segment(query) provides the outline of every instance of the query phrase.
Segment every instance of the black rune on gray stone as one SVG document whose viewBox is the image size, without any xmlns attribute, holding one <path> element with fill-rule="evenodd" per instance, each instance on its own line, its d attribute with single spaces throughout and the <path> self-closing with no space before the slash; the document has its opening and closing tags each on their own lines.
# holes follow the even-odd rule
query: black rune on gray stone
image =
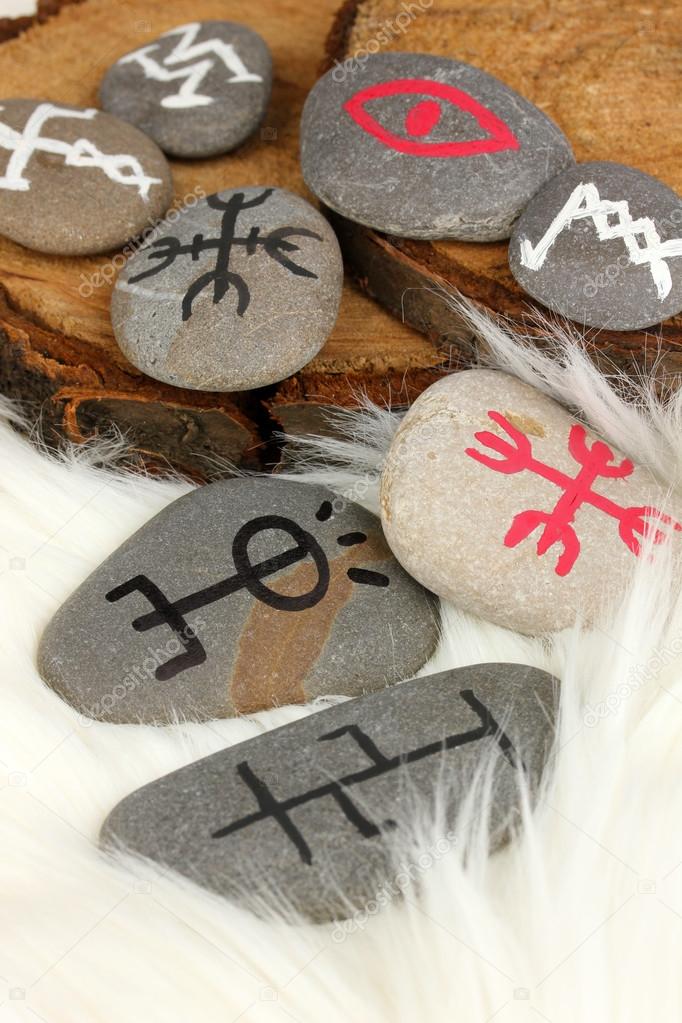
<svg viewBox="0 0 682 1023">
<path fill-rule="evenodd" d="M 328 694 L 355 696 L 414 675 L 434 652 L 438 634 L 438 614 L 433 597 L 401 569 L 386 545 L 378 518 L 321 487 L 271 478 L 224 480 L 198 488 L 163 510 L 110 556 L 61 607 L 45 631 L 38 651 L 42 678 L 83 715 L 112 722 L 168 723 L 179 717 L 200 720 L 252 712 L 278 705 L 300 703 Z"/>
<path fill-rule="evenodd" d="M 610 162 L 590 162 L 576 165 L 554 178 L 532 199 L 515 226 L 509 246 L 509 266 L 515 278 L 525 291 L 550 309 L 585 325 L 614 330 L 637 330 L 651 326 L 682 311 L 682 201 L 671 189 L 656 179 L 633 168 Z"/>
<path fill-rule="evenodd" d="M 568 140 L 554 123 L 533 104 L 490 75 L 470 65 L 436 56 L 406 53 L 384 53 L 371 56 L 358 71 L 339 64 L 316 83 L 306 101 L 301 124 L 301 160 L 305 182 L 325 204 L 351 220 L 390 234 L 414 238 L 449 238 L 485 242 L 509 237 L 513 222 L 538 188 L 574 160 Z"/>
<path fill-rule="evenodd" d="M 264 40 L 255 32 L 245 26 L 227 21 L 203 21 L 178 26 L 153 41 L 121 57 L 106 73 L 100 87 L 100 100 L 104 109 L 135 125 L 154 140 L 169 155 L 182 158 L 194 158 L 214 156 L 232 150 L 254 132 L 263 118 L 271 92 L 272 64 L 270 52 Z"/>
<path fill-rule="evenodd" d="M 278 188 L 249 187 L 217 193 L 184 208 L 179 215 L 164 221 L 121 271 L 112 294 L 111 315 L 116 341 L 130 361 L 145 374 L 175 386 L 210 391 L 240 391 L 266 386 L 297 372 L 317 354 L 334 326 L 342 292 L 343 266 L 338 241 L 329 223 L 312 205 L 299 196 Z"/>
<path fill-rule="evenodd" d="M 469 794 L 477 772 L 491 770 L 490 802 L 481 801 L 481 813 L 489 816 L 491 849 L 506 840 L 511 825 L 520 824 L 518 779 L 524 768 L 532 791 L 536 790 L 553 738 L 558 682 L 545 672 L 518 664 L 481 664 L 428 676 L 326 710 L 224 750 L 139 789 L 119 803 L 104 823 L 99 841 L 152 859 L 229 898 L 248 905 L 260 897 L 274 904 L 284 896 L 297 911 L 318 922 L 343 917 L 364 906 L 383 889 L 394 896 L 397 871 L 391 855 L 391 838 L 414 822 L 415 815 L 445 804 L 445 831 L 453 827 L 464 798 Z"/>
</svg>

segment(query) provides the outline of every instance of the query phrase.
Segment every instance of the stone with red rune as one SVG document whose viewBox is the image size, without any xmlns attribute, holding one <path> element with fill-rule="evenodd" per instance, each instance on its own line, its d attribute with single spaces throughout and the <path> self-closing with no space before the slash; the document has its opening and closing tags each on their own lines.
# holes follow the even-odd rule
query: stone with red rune
<svg viewBox="0 0 682 1023">
<path fill-rule="evenodd" d="M 484 242 L 508 238 L 514 222 L 533 195 L 552 177 L 574 162 L 570 145 L 560 128 L 532 103 L 481 69 L 440 56 L 386 51 L 360 62 L 356 57 L 336 66 L 317 82 L 306 100 L 301 122 L 301 162 L 306 183 L 326 205 L 351 220 L 396 236 L 427 239 L 448 238 Z"/>
<path fill-rule="evenodd" d="M 398 428 L 386 460 L 381 485 L 382 522 L 387 539 L 398 561 L 427 588 L 461 608 L 497 624 L 532 635 L 569 627 L 578 619 L 588 624 L 596 620 L 602 609 L 622 596 L 638 557 L 660 545 L 672 545 L 675 557 L 682 551 L 682 506 L 668 499 L 665 488 L 643 467 L 636 467 L 622 453 L 577 422 L 568 411 L 532 387 L 507 374 L 490 370 L 470 370 L 450 375 L 430 387 L 415 402 Z"/>
</svg>

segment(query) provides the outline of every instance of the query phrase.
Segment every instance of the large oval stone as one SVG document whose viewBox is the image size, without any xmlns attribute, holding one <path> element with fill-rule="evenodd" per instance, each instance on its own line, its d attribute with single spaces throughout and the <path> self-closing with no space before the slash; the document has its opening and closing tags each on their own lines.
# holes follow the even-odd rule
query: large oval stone
<svg viewBox="0 0 682 1023">
<path fill-rule="evenodd" d="M 390 546 L 407 571 L 433 591 L 464 609 L 505 627 L 532 635 L 572 625 L 580 614 L 590 623 L 605 603 L 621 596 L 646 534 L 673 545 L 676 556 L 682 543 L 682 509 L 678 502 L 662 511 L 666 495 L 648 471 L 634 466 L 621 453 L 580 426 L 567 411 L 535 389 L 506 374 L 487 370 L 471 370 L 452 374 L 431 386 L 415 401 L 397 431 L 384 466 L 381 488 L 382 523 Z"/>
<path fill-rule="evenodd" d="M 210 157 L 229 151 L 246 139 L 260 124 L 269 100 L 272 76 L 272 62 L 270 52 L 264 40 L 250 28 L 233 22 L 210 20 L 177 26 L 151 42 L 121 57 L 106 73 L 100 87 L 100 99 L 104 109 L 135 125 L 156 141 L 167 154 L 180 158 Z"/>
<path fill-rule="evenodd" d="M 18 243 L 38 251 L 62 255 L 96 254 L 121 246 L 132 237 L 152 228 L 168 208 L 172 197 L 172 179 L 166 159 L 156 144 L 135 128 L 101 111 L 30 99 L 0 100 L 0 233 Z"/>
<path fill-rule="evenodd" d="M 481 664 L 428 676 L 326 710 L 213 755 L 139 789 L 119 803 L 106 820 L 100 836 L 101 844 L 149 857 L 230 899 L 252 905 L 260 897 L 271 902 L 282 896 L 298 911 L 319 922 L 344 917 L 372 901 L 381 904 L 398 896 L 408 876 L 418 880 L 421 862 L 395 866 L 386 841 L 422 813 L 442 819 L 445 833 L 454 825 L 463 799 L 470 795 L 477 771 L 491 767 L 490 800 L 480 800 L 481 813 L 489 817 L 491 848 L 497 847 L 519 821 L 518 775 L 524 770 L 532 794 L 536 789 L 553 737 L 557 682 L 544 671 L 517 664 Z M 433 862 L 449 852 L 449 838 L 444 834 L 432 851 Z"/>
<path fill-rule="evenodd" d="M 117 342 L 130 361 L 147 375 L 176 386 L 211 391 L 247 390 L 271 384 L 299 371 L 322 347 L 336 320 L 343 282 L 342 258 L 335 234 L 323 216 L 303 198 L 278 188 L 249 187 L 211 195 L 164 222 L 120 272 L 112 295 L 111 314 Z"/>
<path fill-rule="evenodd" d="M 590 162 L 571 167 L 555 177 L 533 198 L 516 223 L 509 247 L 509 266 L 517 281 L 533 297 L 555 311 L 582 324 L 613 330 L 636 330 L 655 324 L 682 311 L 682 200 L 662 182 L 631 167 L 609 162 Z"/>
<path fill-rule="evenodd" d="M 62 606 L 45 630 L 38 653 L 41 676 L 83 715 L 109 721 L 163 723 L 182 717 L 198 720 L 252 712 L 277 705 L 301 703 L 326 694 L 356 695 L 412 676 L 428 660 L 437 642 L 438 618 L 432 597 L 407 575 L 390 554 L 376 516 L 320 487 L 270 478 L 225 480 L 201 487 L 171 504 L 107 559 Z"/>
<path fill-rule="evenodd" d="M 373 55 L 363 63 L 360 72 L 352 59 L 345 65 L 338 64 L 316 83 L 306 101 L 301 122 L 301 160 L 305 182 L 325 204 L 351 220 L 391 234 L 413 238 L 449 238 L 485 242 L 509 237 L 514 220 L 541 185 L 573 161 L 569 142 L 558 127 L 534 105 L 489 74 L 467 64 L 432 55 L 393 52 Z"/>
</svg>

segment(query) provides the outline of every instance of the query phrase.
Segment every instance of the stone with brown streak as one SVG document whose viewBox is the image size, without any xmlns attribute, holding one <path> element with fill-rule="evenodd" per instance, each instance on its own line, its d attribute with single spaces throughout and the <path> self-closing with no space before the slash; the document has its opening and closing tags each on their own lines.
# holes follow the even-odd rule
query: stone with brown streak
<svg viewBox="0 0 682 1023">
<path fill-rule="evenodd" d="M 161 723 L 184 717 L 196 720 L 230 716 L 334 694 L 356 696 L 414 675 L 434 651 L 437 639 L 437 612 L 432 596 L 407 575 L 391 555 L 376 516 L 320 487 L 270 477 L 216 481 L 179 499 L 143 527 L 98 568 L 64 604 L 49 624 L 40 644 L 39 663 L 42 677 L 82 714 L 107 721 Z"/>
</svg>

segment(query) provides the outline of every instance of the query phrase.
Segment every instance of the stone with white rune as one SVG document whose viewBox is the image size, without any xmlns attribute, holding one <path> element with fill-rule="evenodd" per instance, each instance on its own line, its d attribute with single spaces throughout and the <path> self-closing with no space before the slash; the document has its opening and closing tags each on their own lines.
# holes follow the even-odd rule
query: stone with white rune
<svg viewBox="0 0 682 1023">
<path fill-rule="evenodd" d="M 172 180 L 167 161 L 155 143 L 132 126 L 94 108 L 83 109 L 65 104 L 29 99 L 0 99 L 0 233 L 24 246 L 42 252 L 63 255 L 95 254 L 115 248 L 152 226 L 164 215 L 172 199 Z"/>
<path fill-rule="evenodd" d="M 485 776 L 491 787 L 475 804 L 488 819 L 490 847 L 497 848 L 520 823 L 519 779 L 524 774 L 533 797 L 552 744 L 558 683 L 547 673 L 523 664 L 478 664 L 420 678 L 324 711 L 219 752 L 147 785 L 121 801 L 105 820 L 100 837 L 101 844 L 150 858 L 231 899 L 254 907 L 258 898 L 275 905 L 284 896 L 291 907 L 317 922 L 343 918 L 375 899 L 378 903 L 399 896 L 406 875 L 419 879 L 419 863 L 394 862 L 391 847 L 418 819 L 440 819 L 444 830 L 432 853 L 437 860 L 452 851 L 452 830 L 464 800 L 472 797 L 472 787 Z"/>
<path fill-rule="evenodd" d="M 38 653 L 41 676 L 83 715 L 112 722 L 166 723 L 182 717 L 197 720 L 230 716 L 334 694 L 354 696 L 412 676 L 432 656 L 438 637 L 438 614 L 433 598 L 398 565 L 385 543 L 378 518 L 321 487 L 271 478 L 225 480 L 203 486 L 174 502 L 142 528 L 100 566 L 62 606 L 45 630 Z"/>
<path fill-rule="evenodd" d="M 246 26 L 228 21 L 209 20 L 176 26 L 156 39 L 121 57 L 106 73 L 100 87 L 100 99 L 104 109 L 135 125 L 156 141 L 167 154 L 180 158 L 210 157 L 232 150 L 252 134 L 263 118 L 270 96 L 272 76 L 272 60 L 267 44 L 258 34 Z"/>
<path fill-rule="evenodd" d="M 313 192 L 329 207 L 349 219 L 392 235 L 425 239 L 447 238 L 485 242 L 509 237 L 513 222 L 536 191 L 550 178 L 574 161 L 569 142 L 556 124 L 537 107 L 492 76 L 468 64 L 433 55 L 390 52 L 373 55 L 364 62 L 361 75 L 339 64 L 316 83 L 306 101 L 301 122 L 301 157 L 304 179 Z"/>
<path fill-rule="evenodd" d="M 515 377 L 490 370 L 469 370 L 450 375 L 428 388 L 413 404 L 397 430 L 385 462 L 381 486 L 382 523 L 390 547 L 406 570 L 432 591 L 461 608 L 503 626 L 533 635 L 570 626 L 579 618 L 588 623 L 597 619 L 602 609 L 622 597 L 638 557 L 662 544 L 671 544 L 674 558 L 679 558 L 682 542 L 682 508 L 644 467 L 636 467 L 614 447 L 583 427 L 563 407 Z"/>
<path fill-rule="evenodd" d="M 301 369 L 318 353 L 335 324 L 343 282 L 343 265 L 337 238 L 325 218 L 303 198 L 274 187 L 247 187 L 213 194 L 164 221 L 122 269 L 112 294 L 111 317 L 117 342 L 131 362 L 148 375 L 175 386 L 210 391 L 249 390 L 279 381 Z"/>
<path fill-rule="evenodd" d="M 509 266 L 517 281 L 532 296 L 552 310 L 588 326 L 614 330 L 637 330 L 654 325 L 682 311 L 682 200 L 662 182 L 631 167 L 609 162 L 588 162 L 569 168 L 552 180 L 532 199 L 515 225 L 509 247 Z"/>
</svg>

